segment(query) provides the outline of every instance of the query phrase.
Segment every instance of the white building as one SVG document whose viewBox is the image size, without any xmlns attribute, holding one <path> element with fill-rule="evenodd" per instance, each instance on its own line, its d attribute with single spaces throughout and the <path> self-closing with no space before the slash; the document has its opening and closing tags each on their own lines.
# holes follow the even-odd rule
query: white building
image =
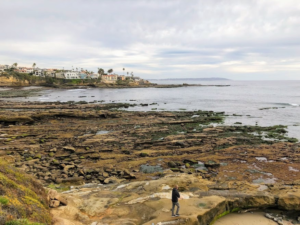
<svg viewBox="0 0 300 225">
<path fill-rule="evenodd" d="M 75 71 L 68 71 L 64 73 L 65 79 L 80 79 L 79 74 L 79 72 Z"/>
<path fill-rule="evenodd" d="M 44 70 L 45 77 L 56 77 L 56 73 L 53 69 L 49 69 L 45 71 Z"/>
<path fill-rule="evenodd" d="M 8 65 L 0 65 L 0 71 L 4 71 L 5 69 L 9 69 L 11 67 Z"/>
<path fill-rule="evenodd" d="M 44 77 L 44 71 L 45 70 L 41 69 L 38 68 L 34 70 L 34 75 L 37 76 Z"/>
<path fill-rule="evenodd" d="M 26 73 L 33 73 L 33 68 L 26 68 Z"/>
</svg>

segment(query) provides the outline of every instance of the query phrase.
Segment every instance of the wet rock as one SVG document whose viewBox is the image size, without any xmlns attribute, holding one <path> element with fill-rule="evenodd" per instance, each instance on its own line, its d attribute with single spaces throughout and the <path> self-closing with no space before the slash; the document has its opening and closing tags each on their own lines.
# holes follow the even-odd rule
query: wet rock
<svg viewBox="0 0 300 225">
<path fill-rule="evenodd" d="M 175 162 L 171 161 L 169 163 L 168 161 L 168 165 L 170 168 L 174 168 L 178 166 L 177 165 Z"/>
<path fill-rule="evenodd" d="M 188 146 L 188 144 L 183 141 L 177 141 L 173 144 L 176 146 L 181 146 L 179 147 L 183 148 Z"/>
<path fill-rule="evenodd" d="M 216 168 L 220 166 L 220 165 L 219 161 L 215 160 L 209 160 L 204 163 L 205 167 L 209 167 Z"/>
</svg>

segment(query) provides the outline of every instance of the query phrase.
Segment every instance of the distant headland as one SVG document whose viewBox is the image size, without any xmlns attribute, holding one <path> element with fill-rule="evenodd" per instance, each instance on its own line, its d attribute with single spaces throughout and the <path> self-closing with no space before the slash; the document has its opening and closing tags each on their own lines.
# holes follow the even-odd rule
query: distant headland
<svg viewBox="0 0 300 225">
<path fill-rule="evenodd" d="M 228 81 L 231 79 L 216 77 L 211 77 L 207 78 L 174 78 L 158 79 L 148 79 L 151 80 L 163 80 L 161 81 L 166 80 L 184 80 L 199 81 L 220 81 L 225 80 L 223 81 Z"/>
</svg>

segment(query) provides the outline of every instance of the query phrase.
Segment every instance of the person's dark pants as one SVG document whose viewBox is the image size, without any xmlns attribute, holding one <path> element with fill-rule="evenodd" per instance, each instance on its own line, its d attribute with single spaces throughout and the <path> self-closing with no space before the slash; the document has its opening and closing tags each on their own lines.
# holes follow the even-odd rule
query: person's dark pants
<svg viewBox="0 0 300 225">
<path fill-rule="evenodd" d="M 173 215 L 177 215 L 179 212 L 180 206 L 178 202 L 172 202 L 172 217 Z M 175 205 L 176 207 L 177 205 L 177 209 L 176 214 L 174 214 Z"/>
</svg>

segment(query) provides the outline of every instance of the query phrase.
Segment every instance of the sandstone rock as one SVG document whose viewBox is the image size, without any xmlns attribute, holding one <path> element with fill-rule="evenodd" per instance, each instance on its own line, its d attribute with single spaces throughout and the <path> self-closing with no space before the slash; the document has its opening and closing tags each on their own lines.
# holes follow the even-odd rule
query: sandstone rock
<svg viewBox="0 0 300 225">
<path fill-rule="evenodd" d="M 104 178 L 108 178 L 109 176 L 110 175 L 106 172 L 103 172 L 102 175 Z"/>
<path fill-rule="evenodd" d="M 49 206 L 52 208 L 57 208 L 60 204 L 60 202 L 56 200 L 51 200 Z"/>
<path fill-rule="evenodd" d="M 68 165 L 66 166 L 65 166 L 63 170 L 66 172 L 68 172 L 70 168 L 71 169 L 76 167 L 73 165 Z"/>
<path fill-rule="evenodd" d="M 105 184 L 114 183 L 119 183 L 124 180 L 121 180 L 115 177 L 109 177 L 111 178 L 106 178 L 104 181 Z"/>
<path fill-rule="evenodd" d="M 125 169 L 124 171 L 124 175 L 130 175 L 130 174 L 129 170 Z"/>
<path fill-rule="evenodd" d="M 53 198 L 56 200 L 60 202 L 60 204 L 65 205 L 69 204 L 68 203 L 67 197 L 66 199 L 64 196 L 63 196 L 59 194 L 58 194 Z"/>
<path fill-rule="evenodd" d="M 4 156 L 7 155 L 6 151 L 0 150 L 0 156 Z"/>
<path fill-rule="evenodd" d="M 47 192 L 48 198 L 48 200 L 53 200 L 56 198 L 54 197 L 58 195 L 58 194 L 56 190 L 51 189 L 47 189 L 48 193 Z"/>
<path fill-rule="evenodd" d="M 58 150 L 55 148 L 48 150 L 51 152 L 56 152 Z"/>
<path fill-rule="evenodd" d="M 74 147 L 70 146 L 66 146 L 62 148 L 67 151 L 74 152 L 76 151 Z"/>
<path fill-rule="evenodd" d="M 249 207 L 261 207 L 259 208 L 265 207 L 269 207 L 275 205 L 275 197 L 267 194 L 261 194 L 263 195 L 258 195 L 250 196 L 245 198 L 246 205 Z"/>
<path fill-rule="evenodd" d="M 279 195 L 278 204 L 279 207 L 286 210 L 300 210 L 300 192 L 298 189 L 298 191 L 294 193 L 290 193 L 290 192 Z"/>
</svg>

